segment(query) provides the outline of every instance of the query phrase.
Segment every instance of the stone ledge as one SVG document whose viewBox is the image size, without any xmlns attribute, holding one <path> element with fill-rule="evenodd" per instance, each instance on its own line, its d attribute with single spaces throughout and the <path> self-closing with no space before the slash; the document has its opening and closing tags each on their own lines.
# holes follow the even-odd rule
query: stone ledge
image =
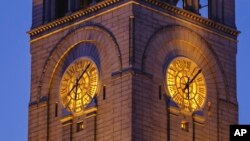
<svg viewBox="0 0 250 141">
<path fill-rule="evenodd" d="M 131 67 L 127 68 L 126 68 L 120 71 L 116 72 L 114 72 L 111 74 L 112 78 L 115 78 L 120 77 L 126 74 L 137 75 L 141 75 L 146 77 L 147 78 L 152 79 L 153 77 L 153 75 L 142 71 L 138 69 Z"/>
<path fill-rule="evenodd" d="M 58 27 L 58 26 L 68 22 L 72 22 L 74 20 L 79 19 L 79 18 L 89 14 L 92 13 L 116 3 L 122 0 L 106 0 L 101 2 L 100 2 L 92 6 L 87 8 L 88 9 L 83 9 L 73 13 L 70 15 L 60 18 L 49 23 L 32 29 L 28 32 L 27 33 L 31 36 L 32 36 L 36 35 L 45 31 L 53 28 Z"/>
<path fill-rule="evenodd" d="M 209 28 L 223 33 L 230 36 L 231 38 L 236 39 L 240 32 L 237 30 L 228 26 L 218 23 L 209 19 L 207 19 L 198 15 L 171 5 L 167 3 L 159 1 L 160 0 L 142 0 L 138 1 L 126 1 L 125 5 L 129 4 L 133 4 L 140 5 L 146 8 L 150 8 L 148 4 L 153 5 L 151 6 L 156 6 L 166 11 L 164 11 L 164 12 L 172 14 L 184 20 L 197 24 L 204 26 L 205 28 Z M 87 15 L 102 9 L 109 6 L 126 0 L 106 0 L 101 2 L 86 9 L 80 10 L 72 14 L 56 20 L 44 25 L 32 29 L 28 32 L 27 33 L 32 37 L 39 34 L 51 29 L 55 28 L 65 23 L 71 22 L 80 18 Z M 159 11 L 158 9 L 155 10 Z"/>
<path fill-rule="evenodd" d="M 197 23 L 204 26 L 214 29 L 221 32 L 225 33 L 231 37 L 235 39 L 240 33 L 239 31 L 235 29 L 225 25 L 219 23 L 203 17 L 194 13 L 187 11 L 183 9 L 177 8 L 179 7 L 172 6 L 169 4 L 168 3 L 157 0 L 141 0 L 144 1 L 150 4 L 161 8 L 165 10 L 166 10 L 167 13 L 173 13 L 178 17 L 191 22 L 193 23 Z"/>
</svg>

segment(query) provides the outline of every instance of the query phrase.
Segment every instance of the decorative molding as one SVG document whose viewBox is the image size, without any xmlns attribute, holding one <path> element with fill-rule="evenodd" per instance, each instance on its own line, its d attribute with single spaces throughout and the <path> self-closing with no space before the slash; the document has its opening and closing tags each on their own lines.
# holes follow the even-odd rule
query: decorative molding
<svg viewBox="0 0 250 141">
<path fill-rule="evenodd" d="M 71 115 L 67 115 L 69 116 L 66 116 L 60 119 L 60 122 L 65 126 L 69 124 L 73 124 L 72 123 L 73 116 Z"/>
<path fill-rule="evenodd" d="M 145 7 L 143 8 L 152 9 L 148 5 L 144 5 L 147 3 L 165 10 L 165 14 L 170 13 L 170 14 L 174 13 L 177 17 L 181 18 L 184 20 L 194 23 L 198 23 L 202 25 L 206 28 L 210 28 L 224 33 L 230 36 L 231 38 L 236 39 L 240 32 L 237 30 L 228 26 L 219 23 L 209 19 L 207 19 L 196 14 L 177 7 L 171 5 L 165 2 L 164 2 L 157 0 L 143 0 L 139 1 L 129 1 L 122 5 L 116 6 L 116 7 L 109 10 L 101 13 L 102 14 L 116 10 L 116 9 L 130 4 L 134 4 L 139 5 Z M 31 37 L 35 35 L 37 35 L 43 32 L 57 27 L 65 23 L 71 22 L 89 14 L 93 13 L 104 8 L 119 2 L 124 1 L 122 0 L 105 0 L 103 1 L 85 9 L 80 10 L 69 15 L 56 20 L 44 25 L 34 28 L 27 32 L 30 36 Z M 142 4 L 137 2 L 145 2 Z M 159 10 L 155 9 L 154 10 L 161 12 Z M 96 16 L 98 15 L 94 15 L 94 17 Z M 83 20 L 86 21 L 87 19 Z"/>
<path fill-rule="evenodd" d="M 178 107 L 170 106 L 169 105 L 168 109 L 170 113 L 170 114 L 175 115 L 179 115 L 180 113 L 180 109 Z"/>
<path fill-rule="evenodd" d="M 83 9 L 73 13 L 70 15 L 60 18 L 49 23 L 32 29 L 28 32 L 27 33 L 31 36 L 32 36 L 36 35 L 45 31 L 59 26 L 65 23 L 70 22 L 84 16 L 97 11 L 104 8 L 114 4 L 122 0 L 105 0 L 103 1 L 98 3 L 94 5 L 87 8 L 88 9 Z"/>
<path fill-rule="evenodd" d="M 134 75 L 140 75 L 144 76 L 149 79 L 152 79 L 153 77 L 153 75 L 145 72 L 142 72 L 141 70 L 131 67 L 127 68 L 126 68 L 120 71 L 116 72 L 114 72 L 111 74 L 112 78 L 123 77 L 121 76 L 129 74 Z"/>
<path fill-rule="evenodd" d="M 197 123 L 203 124 L 205 122 L 205 118 L 203 116 L 196 114 L 194 114 L 193 117 L 194 121 Z"/>
<path fill-rule="evenodd" d="M 174 6 L 172 6 L 169 4 L 168 3 L 157 0 L 142 0 L 148 3 L 162 8 L 163 9 L 167 10 L 167 12 L 172 13 L 174 13 L 191 22 L 194 22 L 199 23 L 206 26 L 217 30 L 225 33 L 232 36 L 236 37 L 238 36 L 240 32 L 237 30 L 228 26 L 224 25 L 206 18 L 203 17 L 196 14 Z"/>
</svg>

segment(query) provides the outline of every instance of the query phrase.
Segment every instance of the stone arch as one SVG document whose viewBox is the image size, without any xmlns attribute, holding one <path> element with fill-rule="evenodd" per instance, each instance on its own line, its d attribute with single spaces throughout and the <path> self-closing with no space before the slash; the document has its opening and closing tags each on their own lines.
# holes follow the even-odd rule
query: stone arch
<svg viewBox="0 0 250 141">
<path fill-rule="evenodd" d="M 59 64 L 68 52 L 75 47 L 80 43 L 88 42 L 93 43 L 95 44 L 100 55 L 101 59 L 105 58 L 109 60 L 114 60 L 110 62 L 110 65 L 115 62 L 116 65 L 112 65 L 112 71 L 120 71 L 122 67 L 122 62 L 120 50 L 115 38 L 109 31 L 104 28 L 103 27 L 90 25 L 91 26 L 83 26 L 68 32 L 56 45 L 51 51 L 49 56 L 45 62 L 42 73 L 39 82 L 38 98 L 39 96 L 41 100 L 42 99 L 48 98 L 48 96 L 51 86 L 55 72 L 56 71 Z"/>
<path fill-rule="evenodd" d="M 141 68 L 143 72 L 156 74 L 160 73 L 162 76 L 164 71 L 162 68 L 164 68 L 166 64 L 166 60 L 176 56 L 185 56 L 192 59 L 198 63 L 205 70 L 210 70 L 204 74 L 212 74 L 210 79 L 214 81 L 214 88 L 218 94 L 218 88 L 221 89 L 220 97 L 224 98 L 229 100 L 229 96 L 226 94 L 229 92 L 228 87 L 228 82 L 226 77 L 224 73 L 223 67 L 217 55 L 207 41 L 203 38 L 197 33 L 190 29 L 189 28 L 177 25 L 173 25 L 164 27 L 155 32 L 150 38 L 147 44 L 143 53 Z M 160 68 L 156 66 L 160 64 Z M 166 55 L 169 58 L 165 58 Z M 161 71 L 156 69 L 162 69 Z M 206 76 L 209 77 L 211 76 Z"/>
</svg>

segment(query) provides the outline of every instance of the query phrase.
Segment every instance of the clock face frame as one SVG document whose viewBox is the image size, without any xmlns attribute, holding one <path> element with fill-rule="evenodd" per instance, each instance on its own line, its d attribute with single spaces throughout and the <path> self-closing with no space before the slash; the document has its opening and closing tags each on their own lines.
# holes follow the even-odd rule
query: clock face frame
<svg viewBox="0 0 250 141">
<path fill-rule="evenodd" d="M 74 114 L 83 112 L 86 107 L 92 100 L 97 93 L 99 81 L 99 74 L 98 69 L 96 65 L 91 59 L 82 57 L 82 58 L 77 59 L 70 64 L 66 69 L 62 77 L 60 85 L 60 96 L 63 107 Z"/>
<path fill-rule="evenodd" d="M 173 100 L 179 107 L 185 111 L 192 112 L 196 111 L 200 109 L 204 106 L 206 100 L 207 90 L 205 79 L 201 70 L 196 63 L 189 59 L 185 57 L 177 57 L 172 60 L 168 66 L 165 74 L 166 76 L 166 88 L 169 94 Z"/>
</svg>

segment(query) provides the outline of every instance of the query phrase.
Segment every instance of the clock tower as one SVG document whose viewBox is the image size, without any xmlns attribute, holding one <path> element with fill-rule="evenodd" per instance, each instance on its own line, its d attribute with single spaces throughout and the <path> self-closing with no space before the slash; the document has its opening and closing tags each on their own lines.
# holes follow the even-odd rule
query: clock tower
<svg viewBox="0 0 250 141">
<path fill-rule="evenodd" d="M 238 107 L 236 87 L 236 69 L 237 37 L 239 33 L 235 24 L 235 0 L 229 0 L 151 0 L 33 0 L 32 28 L 28 33 L 30 37 L 30 50 L 32 61 L 30 102 L 29 103 L 29 118 L 28 137 L 29 141 L 162 141 L 229 141 L 229 124 L 238 124 Z"/>
</svg>

